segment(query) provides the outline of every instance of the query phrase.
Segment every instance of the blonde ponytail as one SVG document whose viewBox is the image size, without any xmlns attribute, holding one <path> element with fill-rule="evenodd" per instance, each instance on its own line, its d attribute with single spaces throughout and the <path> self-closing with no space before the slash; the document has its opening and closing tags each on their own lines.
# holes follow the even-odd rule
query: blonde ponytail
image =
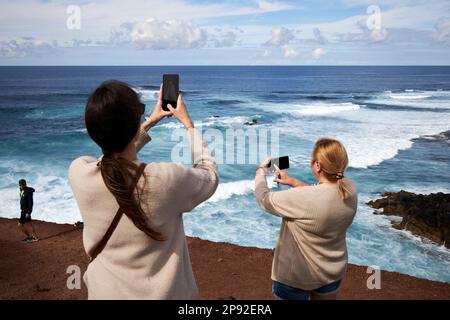
<svg viewBox="0 0 450 320">
<path fill-rule="evenodd" d="M 348 198 L 352 195 L 351 183 L 349 179 L 345 178 L 337 180 L 337 184 L 339 193 L 342 200 L 346 200 Z"/>
<path fill-rule="evenodd" d="M 327 138 L 320 138 L 315 144 L 312 155 L 313 162 L 318 162 L 322 171 L 329 180 L 336 181 L 339 194 L 342 200 L 345 200 L 352 195 L 351 181 L 343 176 L 348 165 L 348 156 L 344 145 L 338 140 Z"/>
</svg>

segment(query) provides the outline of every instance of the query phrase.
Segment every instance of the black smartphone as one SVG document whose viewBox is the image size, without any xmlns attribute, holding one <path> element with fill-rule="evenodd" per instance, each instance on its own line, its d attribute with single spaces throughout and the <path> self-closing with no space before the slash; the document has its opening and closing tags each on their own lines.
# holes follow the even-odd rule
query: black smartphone
<svg viewBox="0 0 450 320">
<path fill-rule="evenodd" d="M 167 106 L 169 104 L 174 108 L 178 107 L 177 106 L 177 102 L 179 93 L 179 75 L 177 74 L 164 74 L 163 77 L 163 105 L 162 107 L 164 111 L 169 111 L 169 110 Z"/>
<path fill-rule="evenodd" d="M 282 156 L 284 157 L 275 158 L 270 161 L 268 167 L 274 171 L 275 171 L 274 165 L 279 166 L 277 167 L 281 170 L 284 170 L 289 168 L 289 157 L 287 156 Z"/>
</svg>

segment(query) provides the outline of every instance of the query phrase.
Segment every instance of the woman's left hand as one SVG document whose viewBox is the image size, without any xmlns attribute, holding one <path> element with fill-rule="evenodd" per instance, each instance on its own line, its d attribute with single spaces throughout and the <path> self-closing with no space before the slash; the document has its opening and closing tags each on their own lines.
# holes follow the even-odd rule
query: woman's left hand
<svg viewBox="0 0 450 320">
<path fill-rule="evenodd" d="M 261 174 L 265 175 L 265 168 L 266 170 L 269 166 L 269 164 L 272 159 L 272 158 L 268 157 L 270 158 L 266 158 L 259 166 L 256 171 L 256 173 L 257 173 L 261 172 Z"/>
<path fill-rule="evenodd" d="M 169 117 L 173 115 L 174 114 L 170 111 L 164 111 L 162 107 L 163 102 L 162 101 L 162 94 L 163 86 L 161 83 L 160 90 L 158 100 L 152 113 L 148 119 L 144 122 L 142 126 L 143 126 L 144 130 L 148 131 L 151 127 L 155 126 L 158 122 L 167 117 Z"/>
<path fill-rule="evenodd" d="M 262 168 L 267 168 L 269 167 L 269 163 L 270 163 L 272 159 L 273 158 L 269 157 L 267 158 L 261 163 L 259 167 Z"/>
</svg>

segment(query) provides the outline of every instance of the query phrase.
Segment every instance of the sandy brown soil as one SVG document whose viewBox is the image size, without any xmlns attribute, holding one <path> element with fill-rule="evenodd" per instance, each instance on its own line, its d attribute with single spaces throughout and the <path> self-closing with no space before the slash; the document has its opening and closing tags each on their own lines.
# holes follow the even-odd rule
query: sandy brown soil
<svg viewBox="0 0 450 320">
<path fill-rule="evenodd" d="M 35 221 L 35 225 L 42 240 L 36 243 L 26 244 L 20 242 L 23 236 L 16 227 L 16 220 L 0 219 L 0 299 L 87 299 L 86 289 L 83 285 L 81 290 L 68 290 L 66 285 L 67 275 L 66 270 L 69 265 L 78 265 L 84 273 L 88 260 L 82 245 L 82 230 L 70 225 L 64 225 Z M 272 250 L 243 247 L 221 243 L 215 243 L 190 237 L 188 241 L 192 262 L 200 293 L 200 299 L 272 299 L 270 274 L 272 255 Z M 425 280 L 397 273 L 381 271 L 381 290 L 368 290 L 366 285 L 367 279 L 366 267 L 350 265 L 339 296 L 340 299 L 443 299 L 450 300 L 450 284 Z"/>
</svg>

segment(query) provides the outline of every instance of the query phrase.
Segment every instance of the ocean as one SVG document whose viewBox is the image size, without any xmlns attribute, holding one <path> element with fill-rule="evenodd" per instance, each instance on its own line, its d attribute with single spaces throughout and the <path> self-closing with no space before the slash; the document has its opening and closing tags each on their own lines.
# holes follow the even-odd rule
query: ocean
<svg viewBox="0 0 450 320">
<path fill-rule="evenodd" d="M 130 83 L 140 94 L 149 111 L 153 108 L 163 73 L 179 73 L 181 89 L 194 121 L 223 132 L 228 128 L 247 129 L 245 121 L 255 119 L 259 122 L 253 128 L 279 129 L 280 155 L 289 155 L 291 160 L 290 174 L 310 183 L 315 182 L 309 167 L 309 158 L 314 141 L 323 135 L 338 138 L 346 145 L 350 160 L 347 176 L 356 182 L 359 192 L 359 208 L 353 224 L 348 231 L 349 262 L 360 265 L 374 265 L 386 270 L 399 272 L 427 279 L 450 282 L 450 250 L 414 236 L 408 232 L 393 229 L 390 225 L 392 218 L 373 214 L 373 210 L 365 204 L 368 200 L 379 198 L 382 192 L 404 190 L 421 193 L 450 192 L 450 140 L 443 133 L 450 130 L 450 67 L 330 67 L 324 66 L 274 67 L 216 67 L 212 66 L 118 67 L 0 67 L 0 216 L 10 218 L 19 217 L 18 179 L 25 178 L 36 191 L 33 218 L 62 223 L 71 223 L 81 220 L 67 178 L 67 171 L 71 161 L 82 155 L 100 156 L 100 149 L 88 138 L 84 125 L 84 108 L 88 94 L 104 80 L 117 79 Z M 255 165 L 221 164 L 219 168 L 221 181 L 216 194 L 207 202 L 185 216 L 186 234 L 210 240 L 264 248 L 274 248 L 281 219 L 261 211 L 252 195 Z M 179 126 L 170 118 L 151 131 L 152 141 L 140 154 L 140 160 L 147 162 L 170 161 L 171 150 L 176 143 L 170 140 L 171 133 Z"/>
</svg>

